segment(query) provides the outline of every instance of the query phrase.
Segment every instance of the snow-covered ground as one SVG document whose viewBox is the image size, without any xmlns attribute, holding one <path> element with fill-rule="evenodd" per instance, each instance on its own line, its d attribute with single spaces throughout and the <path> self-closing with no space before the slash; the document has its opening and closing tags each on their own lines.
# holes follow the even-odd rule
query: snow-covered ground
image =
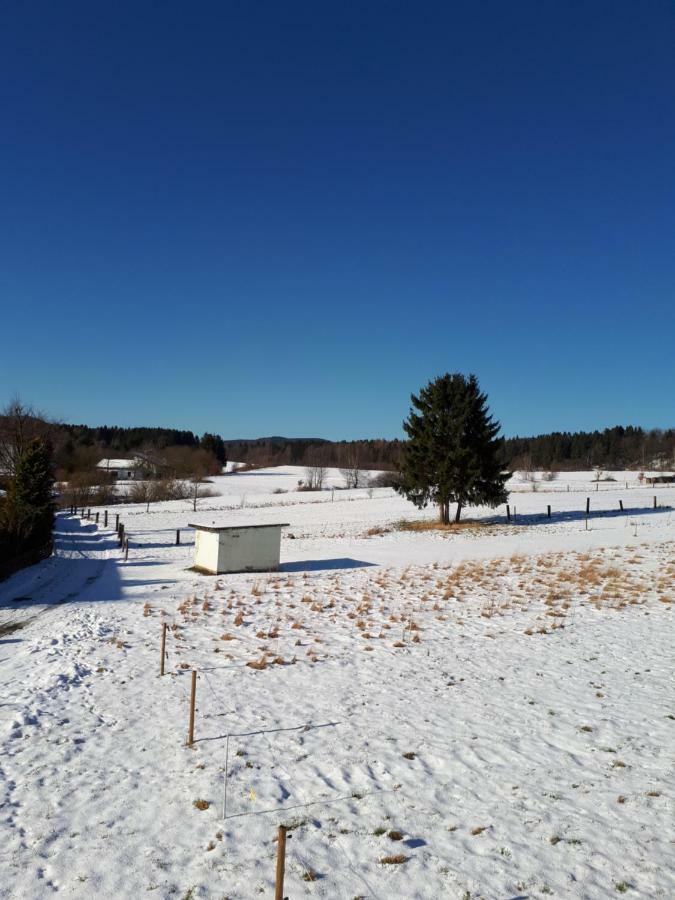
<svg viewBox="0 0 675 900">
<path fill-rule="evenodd" d="M 562 475 L 551 484 L 512 483 L 511 509 L 466 511 L 488 525 L 451 532 L 401 530 L 399 520 L 429 518 L 388 489 L 297 493 L 302 470 L 286 467 L 218 477 L 195 514 L 187 501 L 117 507 L 131 541 L 126 562 L 112 531 L 75 516 L 59 515 L 55 557 L 0 583 L 0 898 L 42 898 L 57 893 L 80 898 L 246 898 L 272 894 L 277 824 L 291 824 L 285 893 L 290 897 L 461 898 L 675 896 L 675 812 L 673 808 L 675 543 L 675 488 L 639 486 L 631 472 L 595 486 L 590 472 Z M 282 565 L 279 574 L 208 577 L 192 573 L 192 523 L 290 522 L 282 538 Z M 190 673 L 197 669 L 196 743 L 186 748 Z M 168 622 L 166 676 L 158 677 L 161 623 Z M 340 473 L 328 472 L 328 486 L 342 484 Z"/>
</svg>

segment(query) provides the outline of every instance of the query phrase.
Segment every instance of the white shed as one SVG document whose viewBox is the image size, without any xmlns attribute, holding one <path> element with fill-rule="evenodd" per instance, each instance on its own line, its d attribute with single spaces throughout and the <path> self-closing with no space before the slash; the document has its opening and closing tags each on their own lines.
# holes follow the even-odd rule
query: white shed
<svg viewBox="0 0 675 900">
<path fill-rule="evenodd" d="M 194 565 L 195 569 L 211 574 L 275 571 L 279 568 L 281 529 L 289 523 L 277 523 L 275 524 L 222 526 L 194 524 L 188 525 L 196 531 Z"/>
</svg>

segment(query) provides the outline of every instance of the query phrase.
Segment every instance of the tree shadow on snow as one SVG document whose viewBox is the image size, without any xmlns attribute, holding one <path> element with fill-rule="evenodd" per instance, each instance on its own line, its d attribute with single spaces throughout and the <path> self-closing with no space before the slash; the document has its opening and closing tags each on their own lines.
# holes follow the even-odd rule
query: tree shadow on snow
<svg viewBox="0 0 675 900">
<path fill-rule="evenodd" d="M 350 569 L 375 566 L 375 563 L 345 557 L 345 558 L 324 559 L 312 560 L 303 560 L 292 562 L 282 563 L 279 567 L 278 571 L 287 573 L 292 572 L 317 571 Z"/>
</svg>

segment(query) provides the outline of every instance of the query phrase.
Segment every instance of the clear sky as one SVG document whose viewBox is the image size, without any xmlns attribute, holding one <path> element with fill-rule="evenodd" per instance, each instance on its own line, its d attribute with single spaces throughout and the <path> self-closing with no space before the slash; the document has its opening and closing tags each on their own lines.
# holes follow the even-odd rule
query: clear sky
<svg viewBox="0 0 675 900">
<path fill-rule="evenodd" d="M 411 392 L 443 371 L 476 372 L 507 435 L 623 424 L 675 425 L 675 5 L 669 0 L 518 2 L 279 2 L 32 2 L 5 4 L 0 29 L 0 404 L 15 395 L 68 422 L 173 426 L 216 431 L 229 438 L 276 434 L 342 438 L 399 436 Z"/>
</svg>

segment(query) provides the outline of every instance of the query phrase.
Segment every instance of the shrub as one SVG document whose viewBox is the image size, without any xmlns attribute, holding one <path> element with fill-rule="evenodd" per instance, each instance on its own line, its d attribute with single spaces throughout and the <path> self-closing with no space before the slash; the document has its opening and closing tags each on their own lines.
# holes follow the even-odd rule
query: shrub
<svg viewBox="0 0 675 900">
<path fill-rule="evenodd" d="M 401 476 L 399 472 L 393 471 L 382 471 L 371 477 L 369 485 L 375 488 L 384 488 L 386 487 L 395 488 L 401 485 Z"/>
</svg>

